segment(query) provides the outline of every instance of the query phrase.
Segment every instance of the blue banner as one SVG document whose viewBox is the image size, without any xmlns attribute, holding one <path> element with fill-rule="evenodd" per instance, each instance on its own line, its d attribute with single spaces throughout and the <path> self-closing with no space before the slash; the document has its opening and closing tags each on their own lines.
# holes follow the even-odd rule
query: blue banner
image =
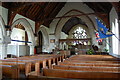
<svg viewBox="0 0 120 80">
<path fill-rule="evenodd" d="M 101 38 L 105 38 L 110 37 L 115 34 L 107 34 L 108 30 L 96 17 L 96 21 L 98 26 L 98 31 L 100 39 Z"/>
</svg>

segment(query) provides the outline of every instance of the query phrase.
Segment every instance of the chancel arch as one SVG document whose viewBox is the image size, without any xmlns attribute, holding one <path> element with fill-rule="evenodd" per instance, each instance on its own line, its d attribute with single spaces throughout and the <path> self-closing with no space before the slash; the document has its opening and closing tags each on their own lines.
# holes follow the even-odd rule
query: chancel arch
<svg viewBox="0 0 120 80">
<path fill-rule="evenodd" d="M 69 36 L 65 39 L 59 39 L 59 44 L 60 46 L 59 47 L 63 49 L 61 50 L 67 50 L 65 49 L 70 50 L 73 52 L 73 48 L 74 49 L 74 53 L 75 51 L 76 53 L 75 49 L 79 51 L 77 51 L 79 54 L 81 50 L 83 54 L 87 49 L 91 48 L 92 43 L 91 39 L 92 41 L 92 37 L 89 32 L 89 29 L 85 22 L 83 21 L 78 17 L 73 17 L 69 19 L 64 25 L 62 29 L 62 33 L 63 32 L 67 35 Z M 82 51 L 84 48 L 84 52 Z M 65 43 L 66 46 L 64 46 Z"/>
<path fill-rule="evenodd" d="M 79 18 L 87 25 L 89 30 L 91 33 L 89 34 L 92 38 L 92 42 L 95 42 L 96 45 L 95 38 L 95 33 L 94 35 L 95 26 L 91 19 L 89 19 L 91 18 L 86 15 L 82 15 L 84 16 L 78 16 L 78 18 Z M 56 26 L 55 33 L 56 39 L 60 39 L 60 34 L 66 22 L 72 18 L 70 17 L 66 17 L 68 18 L 61 18 L 58 22 Z M 80 14 L 86 14 L 78 10 L 72 9 L 74 10 L 71 10 L 65 13 L 63 16 L 66 16 L 71 14 L 75 15 Z"/>
</svg>

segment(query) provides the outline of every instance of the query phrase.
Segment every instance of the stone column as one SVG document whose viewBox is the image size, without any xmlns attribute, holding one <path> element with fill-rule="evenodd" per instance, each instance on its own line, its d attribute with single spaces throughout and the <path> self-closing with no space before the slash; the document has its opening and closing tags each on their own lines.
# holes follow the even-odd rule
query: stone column
<svg viewBox="0 0 120 80">
<path fill-rule="evenodd" d="M 61 51 L 62 47 L 62 42 L 60 42 L 59 44 L 59 48 Z"/>
<path fill-rule="evenodd" d="M 36 46 L 30 45 L 29 44 L 30 48 L 30 55 L 34 55 L 34 47 Z"/>
<path fill-rule="evenodd" d="M 3 42 L 0 47 L 0 54 L 1 54 L 0 58 L 3 59 L 6 57 L 7 57 L 7 44 L 3 44 Z"/>
<path fill-rule="evenodd" d="M 62 50 L 64 50 L 64 42 L 62 42 Z"/>
<path fill-rule="evenodd" d="M 0 80 L 2 80 L 2 67 L 0 65 Z"/>
<path fill-rule="evenodd" d="M 118 27 L 119 25 L 119 40 L 118 47 L 119 45 L 118 50 L 118 57 L 120 58 L 120 18 L 119 19 L 118 24 L 119 22 Z M 120 13 L 120 12 L 119 11 L 119 13 Z M 120 14 L 119 16 L 120 17 Z"/>
</svg>

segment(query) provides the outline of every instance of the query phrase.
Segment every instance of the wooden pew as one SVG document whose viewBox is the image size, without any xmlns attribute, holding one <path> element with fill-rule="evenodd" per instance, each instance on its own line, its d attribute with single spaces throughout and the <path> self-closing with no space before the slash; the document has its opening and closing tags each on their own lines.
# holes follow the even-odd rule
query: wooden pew
<svg viewBox="0 0 120 80">
<path fill-rule="evenodd" d="M 64 61 L 61 59 L 65 59 L 63 57 L 63 55 L 53 55 L 55 56 L 50 56 L 50 57 L 46 59 L 41 61 L 41 60 L 38 59 L 35 67 L 35 72 L 31 72 L 30 74 L 33 74 L 40 75 L 40 74 L 41 70 L 40 72 L 41 68 L 51 68 L 52 68 L 52 64 L 55 64 L 53 65 L 58 64 L 59 61 Z M 43 63 L 43 67 L 40 66 L 41 63 Z M 49 67 L 47 67 L 47 66 L 48 66 Z"/>
<path fill-rule="evenodd" d="M 43 76 L 53 77 L 66 78 L 71 78 L 75 79 L 75 78 L 79 79 L 84 78 L 89 79 L 94 78 L 92 79 L 99 78 L 119 78 L 120 73 L 117 73 L 113 72 L 115 73 L 111 72 L 97 72 L 83 71 L 70 70 L 66 70 L 54 69 L 43 69 Z"/>
<path fill-rule="evenodd" d="M 96 63 L 71 63 L 63 62 L 59 62 L 59 65 L 63 65 L 76 66 L 90 66 L 103 67 L 120 67 L 120 64 L 111 64 L 99 63 L 100 64 Z"/>
<path fill-rule="evenodd" d="M 19 67 L 21 72 L 24 72 L 26 76 L 29 75 L 30 72 L 33 72 L 31 70 L 34 68 L 33 74 L 34 73 L 38 75 L 39 75 L 41 68 L 46 68 L 48 65 L 48 68 L 52 68 L 52 60 L 54 64 L 55 62 L 57 65 L 59 60 L 57 59 L 63 56 L 61 55 L 38 55 L 36 56 L 28 56 L 16 58 L 8 59 L 0 60 L 5 63 L 2 64 L 12 65 L 14 64 L 18 64 Z"/>
<path fill-rule="evenodd" d="M 113 63 L 117 64 L 120 64 L 120 61 L 86 61 L 74 60 L 67 59 L 63 61 L 69 63 L 69 62 L 74 63 L 103 63 L 110 64 L 108 63 L 115 64 Z"/>
<path fill-rule="evenodd" d="M 15 65 L 17 65 L 19 69 L 20 72 L 18 73 L 24 73 L 27 77 L 28 73 L 32 72 L 31 71 L 31 63 L 27 63 L 19 62 L 3 62 L 0 64 L 5 65 L 12 65 L 10 66 Z"/>
<path fill-rule="evenodd" d="M 120 72 L 119 69 L 120 71 L 120 67 L 97 67 L 83 66 L 67 66 L 59 65 L 55 65 L 54 64 L 53 69 L 57 69 L 68 70 L 76 70 L 83 71 L 87 71 L 100 72 Z"/>
<path fill-rule="evenodd" d="M 71 58 L 71 57 L 67 60 L 71 60 L 68 62 L 58 62 L 61 61 L 64 59 L 62 55 L 62 57 L 59 55 L 55 56 L 55 55 L 51 57 L 50 56 L 45 59 L 41 58 L 46 61 L 43 63 L 46 64 L 46 65 L 42 68 L 46 68 L 45 66 L 48 66 L 48 68 L 51 68 L 51 64 L 56 63 L 54 64 L 59 64 L 60 66 L 64 65 L 63 66 L 66 65 L 64 66 L 69 66 L 69 69 L 68 67 L 64 67 L 63 69 L 43 69 L 43 75 L 49 77 L 55 77 L 59 78 L 57 77 L 68 78 L 76 78 L 74 79 L 79 78 L 79 79 L 83 78 L 88 78 L 86 79 L 93 78 L 97 78 L 95 79 L 102 78 L 118 78 L 119 76 L 119 72 L 117 72 L 117 69 L 112 68 L 115 67 L 119 67 L 120 65 L 118 64 L 117 63 L 117 59 L 113 58 L 110 56 L 105 56 L 105 58 L 103 57 L 102 59 L 101 56 L 94 56 L 93 55 L 89 57 L 90 56 L 85 57 L 85 59 L 84 58 L 84 57 L 83 55 L 81 59 L 81 56 L 75 56 Z M 37 65 L 39 65 L 35 68 L 39 71 L 37 72 L 39 75 L 40 70 L 39 72 L 40 68 L 39 68 L 40 66 L 39 61 L 42 61 L 40 60 L 36 60 L 38 61 Z M 84 60 L 81 61 L 84 61 L 85 60 L 87 62 L 80 62 L 78 61 L 82 59 L 84 59 Z M 33 74 L 29 74 L 31 77 L 31 75 L 33 76 L 37 76 L 34 73 Z M 89 67 L 90 65 L 92 69 L 88 68 L 85 67 Z M 97 61 L 95 61 L 95 58 L 97 57 Z M 84 70 L 84 71 L 82 71 L 81 66 Z M 92 62 L 88 62 L 89 59 Z M 102 68 L 104 67 L 110 67 L 108 68 Z M 100 67 L 101 68 L 96 68 L 96 67 Z M 63 70 L 65 69 L 64 68 L 66 69 L 68 70 Z M 53 68 L 55 68 L 54 65 Z M 78 68 L 79 66 L 80 68 L 80 69 Z M 87 69 L 89 70 L 85 71 Z M 32 58 L 34 59 L 33 56 Z M 72 61 L 74 62 L 69 62 Z M 91 59 L 92 58 L 94 59 Z M 109 59 L 106 59 L 107 58 Z M 103 61 L 100 61 L 101 60 Z M 76 61 L 78 62 L 75 62 Z M 107 62 L 109 63 L 106 63 Z M 72 67 L 73 66 L 75 67 Z M 70 70 L 71 69 L 73 70 Z M 87 74 L 87 77 L 86 76 Z"/>
<path fill-rule="evenodd" d="M 4 60 L 2 64 L 13 65 L 13 64 L 17 64 L 19 66 L 20 70 L 20 72 L 24 73 L 26 76 L 31 72 L 33 71 L 31 71 L 33 67 L 35 70 L 34 72 L 36 73 L 40 73 L 40 64 L 44 65 L 41 67 L 46 68 L 46 60 L 38 60 L 40 59 L 34 60 L 16 60 L 12 59 L 14 60 Z"/>
<path fill-rule="evenodd" d="M 18 66 L 14 65 L 2 65 L 1 63 L 0 67 L 2 68 L 2 75 L 8 78 L 15 79 L 19 78 L 19 70 Z"/>
<path fill-rule="evenodd" d="M 52 77 L 42 76 L 30 75 L 29 75 L 27 79 L 30 80 L 84 80 L 82 79 L 70 79 L 64 78 Z"/>
<path fill-rule="evenodd" d="M 106 55 L 75 55 L 71 57 L 70 56 L 69 60 L 76 60 L 87 61 L 85 60 L 90 61 L 120 61 L 120 59 L 118 58 L 112 57 L 114 56 Z"/>
</svg>

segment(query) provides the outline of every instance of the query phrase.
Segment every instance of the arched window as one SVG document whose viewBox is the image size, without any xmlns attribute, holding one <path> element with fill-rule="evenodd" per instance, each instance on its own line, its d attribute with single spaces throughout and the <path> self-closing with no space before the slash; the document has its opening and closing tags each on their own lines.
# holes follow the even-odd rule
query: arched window
<svg viewBox="0 0 120 80">
<path fill-rule="evenodd" d="M 78 28 L 74 30 L 72 34 L 73 34 L 72 37 L 73 35 L 73 39 L 81 39 L 88 38 L 88 36 L 86 30 L 81 27 L 78 27 Z"/>
</svg>

